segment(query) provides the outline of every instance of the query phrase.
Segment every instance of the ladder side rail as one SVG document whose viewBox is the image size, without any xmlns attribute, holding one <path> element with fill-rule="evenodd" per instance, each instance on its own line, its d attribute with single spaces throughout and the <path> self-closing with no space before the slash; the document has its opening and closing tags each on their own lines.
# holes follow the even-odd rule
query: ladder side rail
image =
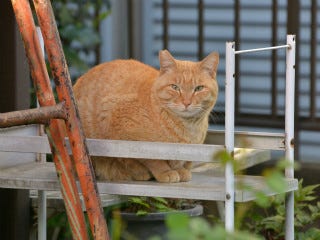
<svg viewBox="0 0 320 240">
<path fill-rule="evenodd" d="M 71 229 L 74 239 L 88 239 L 85 221 L 75 179 L 72 173 L 72 163 L 66 150 L 62 132 L 63 132 L 62 126 L 60 121 L 53 118 L 45 129 L 50 141 L 50 146 L 53 153 L 55 166 L 59 177 L 61 189 L 63 196 Z M 12 5 L 17 21 L 18 26 L 23 40 L 33 81 L 36 89 L 37 97 L 41 106 L 55 106 L 55 100 L 50 86 L 50 82 L 43 57 L 41 55 L 41 47 L 38 39 L 29 1 L 27 0 L 12 0 Z"/>
<path fill-rule="evenodd" d="M 43 36 L 46 49 L 56 87 L 57 94 L 60 102 L 65 102 L 66 108 L 68 112 L 67 117 L 65 120 L 67 133 L 70 140 L 76 170 L 79 180 L 82 192 L 84 196 L 85 204 L 92 234 L 95 239 L 109 239 L 106 221 L 103 212 L 93 169 L 86 144 L 84 135 L 80 121 L 79 115 L 73 94 L 72 85 L 59 34 L 52 9 L 51 2 L 47 0 L 33 0 L 36 12 L 36 13 Z"/>
</svg>

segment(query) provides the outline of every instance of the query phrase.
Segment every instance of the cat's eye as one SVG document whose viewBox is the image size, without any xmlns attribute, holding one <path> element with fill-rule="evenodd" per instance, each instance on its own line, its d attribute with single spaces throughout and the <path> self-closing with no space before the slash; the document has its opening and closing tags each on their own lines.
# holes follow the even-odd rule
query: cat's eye
<svg viewBox="0 0 320 240">
<path fill-rule="evenodd" d="M 180 91 L 180 90 L 179 86 L 175 85 L 176 84 L 171 84 L 171 88 L 176 91 Z"/>
<path fill-rule="evenodd" d="M 197 86 L 194 90 L 195 92 L 199 92 L 199 91 L 203 90 L 204 86 L 202 85 Z"/>
</svg>

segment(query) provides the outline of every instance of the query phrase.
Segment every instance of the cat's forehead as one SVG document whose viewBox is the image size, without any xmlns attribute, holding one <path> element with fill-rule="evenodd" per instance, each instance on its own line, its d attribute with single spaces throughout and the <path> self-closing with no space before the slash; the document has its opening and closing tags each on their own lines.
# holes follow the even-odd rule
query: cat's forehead
<svg viewBox="0 0 320 240">
<path fill-rule="evenodd" d="M 183 68 L 198 67 L 199 63 L 199 62 L 188 61 L 184 60 L 175 60 L 177 67 Z"/>
<path fill-rule="evenodd" d="M 176 64 L 177 72 L 183 74 L 194 74 L 194 73 L 199 71 L 199 63 L 197 62 L 188 61 L 176 60 Z"/>
<path fill-rule="evenodd" d="M 190 84 L 190 87 L 193 88 L 195 84 L 196 85 L 200 85 L 198 84 L 205 82 L 203 81 L 207 81 L 207 79 L 201 72 L 198 66 L 194 63 L 192 64 L 185 64 L 180 66 L 177 66 L 177 70 L 175 73 L 175 78 L 174 76 L 175 81 L 179 84 Z"/>
</svg>

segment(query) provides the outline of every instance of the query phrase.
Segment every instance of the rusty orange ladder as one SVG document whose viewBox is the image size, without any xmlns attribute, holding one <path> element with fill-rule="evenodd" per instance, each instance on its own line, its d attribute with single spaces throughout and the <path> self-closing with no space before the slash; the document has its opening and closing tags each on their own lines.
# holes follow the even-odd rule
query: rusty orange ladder
<svg viewBox="0 0 320 240">
<path fill-rule="evenodd" d="M 73 237 L 73 239 L 88 239 L 84 214 L 82 210 L 79 194 L 73 169 L 75 168 L 83 196 L 92 234 L 95 239 L 109 239 L 107 225 L 103 213 L 91 162 L 88 152 L 79 117 L 77 107 L 74 100 L 71 81 L 64 55 L 51 4 L 49 0 L 33 0 L 34 6 L 39 24 L 41 29 L 57 92 L 59 103 L 56 104 L 45 63 L 43 57 L 30 5 L 29 0 L 11 0 L 16 18 L 23 41 L 32 77 L 36 91 L 37 97 L 41 107 L 37 109 L 26 110 L 0 114 L 0 127 L 8 127 L 12 126 L 38 123 L 45 124 L 45 130 L 49 140 L 54 162 L 59 180 L 64 201 Z M 70 141 L 74 162 L 73 164 L 68 154 L 64 137 L 65 133 L 64 126 Z"/>
</svg>

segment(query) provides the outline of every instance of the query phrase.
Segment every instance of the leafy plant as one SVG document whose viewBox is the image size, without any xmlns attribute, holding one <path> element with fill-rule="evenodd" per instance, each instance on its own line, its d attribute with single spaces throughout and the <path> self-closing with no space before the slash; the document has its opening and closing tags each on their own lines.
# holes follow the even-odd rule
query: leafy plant
<svg viewBox="0 0 320 240">
<path fill-rule="evenodd" d="M 208 221 L 201 217 L 191 218 L 189 216 L 179 213 L 181 214 L 174 214 L 168 215 L 166 220 L 166 224 L 169 230 L 167 237 L 170 240 L 207 240 L 211 239 L 220 240 L 230 239 L 237 240 L 262 240 L 262 238 L 253 234 L 243 231 L 236 231 L 232 233 L 228 233 L 221 225 L 211 226 Z M 155 236 L 149 240 L 159 240 L 162 238 Z"/>
<path fill-rule="evenodd" d="M 262 208 L 256 204 L 250 207 L 250 210 L 247 212 L 244 223 L 244 228 L 257 233 L 264 235 L 266 239 L 279 240 L 284 239 L 285 219 L 285 196 L 283 195 L 277 195 L 269 198 L 270 208 Z M 320 184 L 307 186 L 303 187 L 303 180 L 300 179 L 298 189 L 295 193 L 295 233 L 296 239 L 320 239 L 320 229 L 313 224 L 320 220 L 320 201 L 317 201 L 316 189 L 320 186 Z"/>
<path fill-rule="evenodd" d="M 74 0 L 57 0 L 52 2 L 54 12 L 66 58 L 70 68 L 70 72 L 73 78 L 76 78 L 84 72 L 88 70 L 91 66 L 96 65 L 100 62 L 100 37 L 99 28 L 101 21 L 107 17 L 110 13 L 111 6 L 109 0 L 91 0 L 87 1 L 81 0 L 82 1 Z"/>
<path fill-rule="evenodd" d="M 167 200 L 163 198 L 159 197 L 131 197 L 128 199 L 128 203 L 126 209 L 136 213 L 138 215 L 145 215 L 151 212 L 159 212 L 172 211 L 172 208 L 169 207 L 169 204 Z"/>
<path fill-rule="evenodd" d="M 101 21 L 105 19 L 111 12 L 111 7 L 110 0 L 91 0 L 87 1 L 81 0 L 56 0 L 52 2 L 53 10 L 64 52 L 72 80 L 76 79 L 90 68 L 100 62 L 100 45 L 101 41 L 100 30 L 99 30 Z M 31 86 L 30 95 L 31 101 L 30 105 L 31 109 L 37 107 L 35 91 Z M 49 68 L 49 64 L 47 64 L 47 68 Z M 50 70 L 48 72 L 50 75 Z"/>
<path fill-rule="evenodd" d="M 168 240 L 191 239 L 256 239 L 279 240 L 284 239 L 285 211 L 285 194 L 279 194 L 269 198 L 265 193 L 259 190 L 243 185 L 242 187 L 250 191 L 256 195 L 256 200 L 248 203 L 236 204 L 236 222 L 237 230 L 233 233 L 229 233 L 219 224 L 212 226 L 202 218 L 198 218 L 190 219 L 186 216 L 172 215 L 168 217 L 166 222 L 169 228 Z M 317 199 L 316 190 L 320 184 L 303 187 L 303 180 L 300 179 L 298 189 L 295 193 L 295 238 L 301 240 L 310 239 L 320 239 L 320 229 L 316 227 L 315 223 L 320 220 L 320 203 Z M 283 160 L 278 162 L 275 168 L 265 170 L 264 173 L 266 183 L 271 190 L 280 193 L 285 189 L 285 184 L 283 171 L 290 163 L 287 161 Z M 226 153 L 219 153 L 223 163 L 226 164 L 234 160 Z M 160 239 L 158 236 L 151 239 L 156 240 Z M 236 169 L 236 163 L 231 162 Z"/>
<path fill-rule="evenodd" d="M 141 216 L 146 215 L 149 213 L 160 212 L 168 212 L 172 211 L 185 209 L 191 205 L 194 204 L 194 200 L 176 199 L 171 199 L 159 197 L 152 197 L 136 196 L 132 196 L 134 197 L 129 197 L 128 200 L 122 208 L 125 212 L 131 212 Z"/>
</svg>

